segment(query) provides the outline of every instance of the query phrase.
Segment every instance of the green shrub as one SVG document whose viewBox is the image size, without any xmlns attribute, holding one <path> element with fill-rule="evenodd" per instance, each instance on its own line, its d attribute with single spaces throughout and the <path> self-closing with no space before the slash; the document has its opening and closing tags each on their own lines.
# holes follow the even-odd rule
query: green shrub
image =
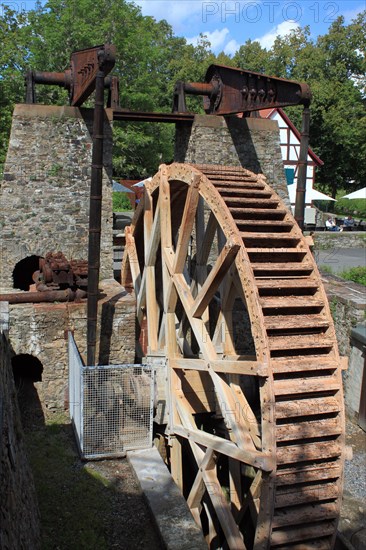
<svg viewBox="0 0 366 550">
<path fill-rule="evenodd" d="M 363 285 L 366 286 L 366 267 L 361 266 L 359 267 L 355 267 L 348 270 L 346 270 L 342 271 L 339 275 L 344 279 L 352 281 Z"/>
<path fill-rule="evenodd" d="M 115 191 L 113 193 L 113 212 L 118 212 L 129 211 L 133 210 L 133 208 L 128 197 L 128 193 L 119 192 Z"/>
<path fill-rule="evenodd" d="M 342 215 L 349 215 L 356 216 L 362 219 L 366 219 L 366 199 L 340 199 L 335 205 L 335 213 Z"/>
</svg>

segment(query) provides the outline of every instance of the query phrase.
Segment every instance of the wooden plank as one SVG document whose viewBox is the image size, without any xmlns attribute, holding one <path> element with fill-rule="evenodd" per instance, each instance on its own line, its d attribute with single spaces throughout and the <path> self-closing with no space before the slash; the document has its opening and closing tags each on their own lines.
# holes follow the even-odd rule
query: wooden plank
<svg viewBox="0 0 366 550">
<path fill-rule="evenodd" d="M 340 383 L 338 377 L 332 376 L 324 376 L 320 377 L 298 378 L 283 380 L 274 380 L 274 392 L 276 396 L 285 395 L 292 395 L 310 393 L 333 391 L 340 390 Z"/>
<path fill-rule="evenodd" d="M 292 509 L 282 509 L 276 510 L 272 524 L 273 528 L 283 527 L 289 525 L 299 525 L 317 522 L 331 519 L 335 519 L 338 515 L 338 506 L 334 503 L 322 503 L 315 505 L 304 505 L 294 510 Z"/>
<path fill-rule="evenodd" d="M 297 308 L 324 307 L 324 302 L 322 298 L 310 296 L 263 296 L 259 298 L 259 302 L 262 307 L 266 309 L 271 308 Z"/>
<path fill-rule="evenodd" d="M 279 465 L 323 459 L 328 459 L 332 457 L 339 457 L 341 454 L 341 447 L 338 442 L 328 441 L 329 442 L 306 443 L 299 445 L 292 445 L 277 448 L 277 464 Z"/>
<path fill-rule="evenodd" d="M 227 544 L 230 550 L 246 550 L 242 535 L 234 519 L 221 487 L 214 470 L 202 469 L 202 476 L 206 486 L 208 489 L 208 493 L 213 505 L 226 539 Z"/>
<path fill-rule="evenodd" d="M 325 436 L 338 435 L 342 433 L 342 425 L 339 417 L 326 418 L 319 420 L 308 420 L 304 422 L 276 425 L 276 437 L 277 441 L 287 441 L 319 437 L 320 434 L 325 437 Z"/>
<path fill-rule="evenodd" d="M 247 451 L 243 449 L 239 449 L 235 443 L 197 429 L 184 428 L 183 426 L 176 425 L 173 429 L 176 434 L 206 447 L 211 448 L 217 452 L 225 455 L 265 471 L 271 471 L 273 467 L 271 457 L 259 451 Z"/>
<path fill-rule="evenodd" d="M 331 461 L 322 463 L 315 466 L 311 465 L 306 467 L 303 466 L 298 468 L 293 466 L 288 469 L 280 470 L 277 471 L 276 483 L 277 487 L 288 485 L 290 486 L 296 484 L 312 482 L 319 482 L 323 480 L 334 480 L 339 479 L 342 473 L 339 461 L 334 462 L 331 458 Z"/>
<path fill-rule="evenodd" d="M 203 480 L 201 470 L 214 467 L 215 462 L 215 455 L 213 449 L 207 449 L 203 459 L 202 460 L 199 465 L 199 469 L 196 476 L 187 499 L 187 504 L 191 510 L 200 506 L 203 496 L 206 491 L 206 487 Z"/>
<path fill-rule="evenodd" d="M 268 376 L 268 364 L 250 360 L 214 360 L 208 362 L 202 359 L 180 358 L 175 358 L 170 361 L 171 367 L 175 369 L 184 369 L 191 370 L 208 371 L 210 368 L 216 372 L 231 374 L 238 374 L 260 376 Z"/>
<path fill-rule="evenodd" d="M 228 187 L 219 185 L 215 185 L 215 187 L 222 197 L 236 197 L 259 198 L 270 198 L 273 194 L 267 189 L 257 189 L 250 187 L 244 188 L 246 187 L 232 186 Z"/>
<path fill-rule="evenodd" d="M 288 418 L 302 416 L 308 416 L 322 414 L 332 413 L 340 411 L 340 401 L 335 397 L 327 397 L 321 396 L 318 398 L 314 398 L 295 400 L 292 399 L 276 403 L 275 410 L 276 418 Z"/>
<path fill-rule="evenodd" d="M 145 266 L 144 275 L 146 271 L 146 312 L 148 331 L 148 348 L 150 353 L 154 352 L 158 350 L 158 333 L 159 311 L 160 311 L 156 297 L 156 291 L 155 270 L 154 266 Z"/>
<path fill-rule="evenodd" d="M 293 529 L 289 529 L 281 531 L 273 531 L 271 538 L 271 545 L 276 546 L 284 544 L 288 544 L 296 542 L 303 541 L 318 537 L 322 537 L 333 534 L 336 526 L 334 521 L 327 521 L 312 525 L 307 525 L 302 527 L 298 526 Z"/>
<path fill-rule="evenodd" d="M 336 343 L 335 337 L 333 338 L 317 334 L 313 334 L 311 335 L 294 335 L 283 337 L 281 336 L 277 337 L 271 336 L 268 338 L 270 350 L 295 350 L 323 349 L 332 348 Z"/>
<path fill-rule="evenodd" d="M 251 255 L 263 255 L 272 257 L 273 261 L 276 262 L 276 255 L 287 256 L 286 262 L 290 260 L 290 258 L 295 256 L 298 257 L 300 256 L 305 257 L 308 252 L 301 245 L 297 248 L 293 247 L 272 247 L 268 246 L 264 247 L 246 247 L 247 253 Z"/>
<path fill-rule="evenodd" d="M 261 227 L 269 229 L 272 228 L 284 230 L 285 233 L 287 229 L 290 230 L 293 228 L 293 223 L 290 221 L 276 220 L 244 219 L 237 219 L 236 224 L 238 227 L 247 226 L 250 228 L 257 228 Z"/>
<path fill-rule="evenodd" d="M 196 296 L 191 312 L 192 317 L 200 317 L 209 304 L 217 290 L 225 275 L 234 260 L 239 249 L 240 245 L 236 243 L 227 242 L 221 251 L 215 263 L 206 280 Z"/>
<path fill-rule="evenodd" d="M 273 263 L 253 261 L 250 263 L 250 267 L 255 271 L 261 271 L 270 272 L 273 276 L 275 272 L 280 272 L 282 277 L 287 273 L 291 274 L 292 272 L 310 273 L 314 270 L 314 266 L 309 262 L 295 262 L 295 261 L 279 263 L 280 262 L 271 262 Z M 246 251 L 250 254 L 250 251 Z"/>
<path fill-rule="evenodd" d="M 273 289 L 284 290 L 293 288 L 298 289 L 305 289 L 317 290 L 319 285 L 315 279 L 309 278 L 298 278 L 293 279 L 282 279 L 278 278 L 274 279 L 260 279 L 256 282 L 258 289 Z"/>
<path fill-rule="evenodd" d="M 271 361 L 272 371 L 275 374 L 283 373 L 302 372 L 321 370 L 334 370 L 338 367 L 336 360 L 333 358 L 324 357 L 318 356 L 320 357 L 296 357 L 296 359 L 274 359 Z"/>
<path fill-rule="evenodd" d="M 296 315 L 283 315 L 265 316 L 264 319 L 266 330 L 278 330 L 302 328 L 328 328 L 330 325 L 330 320 L 324 314 L 314 314 Z"/>
<path fill-rule="evenodd" d="M 262 479 L 262 474 L 261 470 L 258 470 L 254 479 L 250 487 L 247 495 L 243 501 L 242 506 L 237 517 L 237 521 L 239 525 L 243 519 L 248 507 L 257 500 L 260 494 L 261 483 Z M 258 518 L 253 518 L 256 519 Z"/>
<path fill-rule="evenodd" d="M 254 240 L 258 242 L 267 241 L 271 241 L 268 243 L 264 243 L 263 248 L 270 247 L 272 242 L 272 246 L 277 246 L 282 244 L 283 247 L 291 246 L 291 243 L 298 244 L 301 240 L 300 236 L 296 235 L 292 235 L 287 233 L 279 233 L 269 232 L 271 233 L 260 232 L 240 231 L 240 235 L 246 243 L 247 241 L 249 250 L 250 248 L 250 241 Z M 290 245 L 286 244 L 290 242 Z"/>
<path fill-rule="evenodd" d="M 339 489 L 337 483 L 327 483 L 325 484 L 313 485 L 309 487 L 305 487 L 300 491 L 298 490 L 292 493 L 284 493 L 282 494 L 276 491 L 275 502 L 275 508 L 283 508 L 308 503 L 313 503 L 317 504 L 321 501 L 332 500 L 338 498 L 339 494 Z"/>
<path fill-rule="evenodd" d="M 134 236 L 133 238 L 131 227 L 127 226 L 125 229 L 126 243 L 126 247 L 129 259 L 129 262 L 133 285 L 136 295 L 138 294 L 140 288 L 141 282 L 141 274 L 138 259 L 137 251 Z"/>
<path fill-rule="evenodd" d="M 258 208 L 234 207 L 230 207 L 230 211 L 235 218 L 238 216 L 242 216 L 246 218 L 252 216 L 257 220 L 259 216 L 267 219 L 276 217 L 276 218 L 280 219 L 286 216 L 287 210 L 280 208 L 275 209 L 271 208 Z"/>
<path fill-rule="evenodd" d="M 238 197 L 228 197 L 224 196 L 223 198 L 224 202 L 228 205 L 236 205 L 238 204 L 245 205 L 248 209 L 249 207 L 254 208 L 256 207 L 261 208 L 268 208 L 272 207 L 275 208 L 280 203 L 278 199 L 267 199 L 258 198 L 254 199 Z"/>
<path fill-rule="evenodd" d="M 160 212 L 160 200 L 157 205 L 153 223 L 150 231 L 148 240 L 146 242 L 147 244 L 145 254 L 145 264 L 149 266 L 155 265 L 157 252 L 160 243 L 161 237 L 161 230 L 160 219 L 161 221 Z"/>
<path fill-rule="evenodd" d="M 170 440 L 171 449 L 170 447 L 171 467 L 171 474 L 174 481 L 183 494 L 183 482 L 182 459 L 182 447 L 179 439 L 175 437 L 171 437 Z"/>
<path fill-rule="evenodd" d="M 188 190 L 180 228 L 173 267 L 174 273 L 182 273 L 186 260 L 189 241 L 191 237 L 193 227 L 195 219 L 196 211 L 199 199 L 199 187 L 201 176 L 197 174 L 195 174 Z"/>
</svg>

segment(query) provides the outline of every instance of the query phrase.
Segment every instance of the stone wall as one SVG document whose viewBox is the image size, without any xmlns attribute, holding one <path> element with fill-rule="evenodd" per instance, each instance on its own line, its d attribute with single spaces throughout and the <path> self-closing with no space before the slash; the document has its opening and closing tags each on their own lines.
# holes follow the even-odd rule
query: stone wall
<svg viewBox="0 0 366 550">
<path fill-rule="evenodd" d="M 27 459 L 17 399 L 11 365 L 11 350 L 9 342 L 5 334 L 0 329 L 0 456 L 0 546 L 2 550 L 28 549 L 37 550 L 40 546 L 40 518 L 32 473 Z"/>
<path fill-rule="evenodd" d="M 67 407 L 68 397 L 68 364 L 67 331 L 72 329 L 80 352 L 86 362 L 87 322 L 86 302 L 80 304 L 72 303 L 46 304 L 48 303 L 11 305 L 9 313 L 10 320 L 9 335 L 11 344 L 16 354 L 30 354 L 42 363 L 43 368 L 42 381 L 34 382 L 42 405 L 47 410 L 62 410 Z M 110 364 L 133 363 L 135 356 L 135 298 L 127 293 L 114 279 L 100 282 L 100 288 L 105 297 L 99 301 L 98 308 L 97 350 L 96 355 L 99 364 L 106 365 Z M 101 325 L 103 329 L 100 336 Z"/>
<path fill-rule="evenodd" d="M 334 323 L 339 351 L 340 355 L 348 358 L 348 369 L 343 372 L 343 381 L 346 409 L 347 415 L 353 419 L 358 411 L 360 400 L 360 391 L 363 373 L 364 355 L 364 351 L 360 351 L 360 347 L 352 336 L 355 327 L 360 324 L 364 325 L 366 312 L 366 297 L 365 288 L 361 285 L 348 281 L 344 281 L 338 277 L 330 275 L 322 275 Z"/>
<path fill-rule="evenodd" d="M 366 232 L 345 232 L 347 231 L 339 232 L 319 232 L 315 231 L 312 236 L 314 241 L 315 250 L 326 250 L 333 249 L 335 250 L 345 248 L 366 248 Z"/>
<path fill-rule="evenodd" d="M 263 173 L 266 177 L 268 182 L 289 207 L 287 187 L 280 147 L 279 127 L 276 121 L 257 118 L 222 117 L 206 115 L 196 115 L 192 126 L 184 125 L 177 125 L 175 151 L 175 161 L 197 164 L 213 164 L 227 166 L 241 166 L 256 173 Z"/>
<path fill-rule="evenodd" d="M 359 325 L 352 330 L 351 335 L 351 352 L 349 362 L 349 367 L 344 376 L 344 381 L 346 404 L 349 416 L 354 417 L 358 420 L 360 408 L 362 390 L 365 391 L 366 365 L 366 329 L 364 325 Z"/>
<path fill-rule="evenodd" d="M 50 251 L 62 251 L 67 259 L 88 259 L 88 224 L 92 142 L 92 110 L 69 107 L 34 105 L 15 105 L 11 133 L 0 194 L 0 228 L 1 232 L 0 251 L 1 262 L 0 271 L 0 288 L 13 288 L 12 271 L 19 261 L 32 255 L 43 256 Z M 104 130 L 105 138 L 104 148 L 105 166 L 103 177 L 103 199 L 100 279 L 113 277 L 112 224 L 112 188 L 111 181 L 112 159 L 112 137 L 111 128 L 106 117 Z"/>
</svg>

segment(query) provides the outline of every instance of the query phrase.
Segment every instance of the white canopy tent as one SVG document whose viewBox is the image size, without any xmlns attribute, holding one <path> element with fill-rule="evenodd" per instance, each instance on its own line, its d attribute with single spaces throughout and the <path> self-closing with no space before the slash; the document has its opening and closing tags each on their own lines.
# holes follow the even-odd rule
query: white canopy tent
<svg viewBox="0 0 366 550">
<path fill-rule="evenodd" d="M 312 182 L 308 182 L 307 184 L 305 196 L 305 204 L 311 204 L 311 202 L 315 200 L 336 201 L 336 200 L 329 196 L 323 193 L 318 191 L 312 187 Z M 289 196 L 291 204 L 295 204 L 296 198 L 296 185 L 288 185 Z"/>
<path fill-rule="evenodd" d="M 366 199 L 366 187 L 363 188 L 346 195 L 340 198 L 345 199 Z"/>
</svg>

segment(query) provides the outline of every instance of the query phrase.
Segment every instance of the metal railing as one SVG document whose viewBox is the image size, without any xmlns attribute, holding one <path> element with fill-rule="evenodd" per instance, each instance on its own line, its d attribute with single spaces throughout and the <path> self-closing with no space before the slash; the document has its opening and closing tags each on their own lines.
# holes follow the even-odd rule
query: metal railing
<svg viewBox="0 0 366 550">
<path fill-rule="evenodd" d="M 154 369 L 150 366 L 137 364 L 130 364 L 99 366 L 84 366 L 73 337 L 69 332 L 69 393 L 70 413 L 81 455 L 84 459 L 105 458 L 122 456 L 129 450 L 148 448 L 152 446 L 152 437 L 154 394 Z"/>
</svg>

